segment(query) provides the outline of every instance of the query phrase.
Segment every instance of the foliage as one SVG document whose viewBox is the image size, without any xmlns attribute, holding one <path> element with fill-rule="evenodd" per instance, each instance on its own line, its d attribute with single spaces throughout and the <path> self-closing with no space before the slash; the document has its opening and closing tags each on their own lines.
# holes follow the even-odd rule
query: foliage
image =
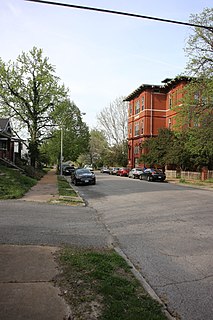
<svg viewBox="0 0 213 320">
<path fill-rule="evenodd" d="M 126 141 L 127 133 L 128 116 L 127 113 L 127 106 L 126 102 L 122 101 L 125 99 L 122 97 L 118 97 L 120 98 L 115 99 L 109 106 L 104 108 L 99 114 L 97 117 L 99 125 L 104 132 L 104 133 L 107 138 L 110 145 L 118 145 Z"/>
<path fill-rule="evenodd" d="M 195 27 L 192 34 L 189 37 L 185 50 L 189 58 L 189 60 L 187 68 L 190 73 L 194 76 L 199 77 L 205 75 L 205 77 L 212 77 L 213 69 L 213 28 L 209 29 Z M 195 24 L 208 26 L 211 27 L 213 26 L 213 8 L 205 8 L 201 14 L 192 14 L 190 17 L 190 22 Z"/>
<path fill-rule="evenodd" d="M 53 131 L 51 139 L 47 139 L 42 145 L 40 150 L 42 155 L 46 155 L 47 159 L 45 160 L 54 163 L 59 162 L 61 149 L 61 141 L 63 145 L 63 157 L 65 162 L 69 160 L 76 161 L 80 154 L 83 153 L 89 149 L 89 141 L 90 139 L 89 130 L 86 124 L 82 119 L 82 114 L 79 109 L 75 104 L 69 100 L 64 100 L 52 114 L 54 118 L 56 126 L 56 129 Z"/>
<path fill-rule="evenodd" d="M 16 125 L 16 132 L 17 136 L 20 128 L 24 128 L 29 133 L 29 150 L 31 158 L 31 165 L 35 166 L 37 160 L 39 155 L 39 150 L 38 150 L 41 140 L 48 135 L 53 124 L 52 113 L 66 96 L 67 92 L 64 87 L 58 84 L 59 78 L 55 76 L 55 68 L 48 62 L 48 58 L 43 58 L 42 53 L 42 49 L 38 49 L 35 47 L 28 53 L 23 53 L 17 57 L 16 62 L 11 62 L 5 63 L 0 58 L 0 111 L 1 115 L 12 118 Z"/>
<path fill-rule="evenodd" d="M 90 164 L 96 168 L 100 167 L 109 162 L 106 161 L 108 154 L 110 153 L 110 149 L 106 138 L 103 131 L 96 129 L 92 129 L 90 132 L 89 150 L 78 158 L 78 162 L 81 166 L 86 164 Z"/>
<path fill-rule="evenodd" d="M 184 92 L 183 98 L 180 104 L 174 108 L 177 113 L 176 120 L 176 128 L 180 128 L 184 131 L 179 136 L 182 140 L 183 149 L 180 149 L 180 153 L 185 167 L 194 170 L 201 169 L 202 166 L 208 166 L 211 170 L 213 167 L 213 114 L 213 29 L 208 29 L 195 27 L 188 40 L 185 50 L 189 58 L 187 69 L 188 74 L 192 76 L 190 83 L 184 88 Z M 209 26 L 213 25 L 213 8 L 205 8 L 201 14 L 192 14 L 190 22 L 197 24 Z M 177 150 L 177 148 L 173 146 L 173 150 Z"/>
<path fill-rule="evenodd" d="M 72 316 L 76 319 L 88 320 L 92 319 L 109 320 L 137 320 L 141 319 L 152 320 L 165 320 L 166 316 L 163 313 L 160 305 L 155 301 L 150 298 L 138 281 L 134 276 L 125 260 L 112 250 L 90 250 L 76 249 L 67 247 L 61 251 L 58 258 L 62 271 L 56 280 L 58 285 L 62 287 L 62 292 L 66 292 L 65 298 L 71 306 Z"/>
<path fill-rule="evenodd" d="M 157 137 L 148 139 L 142 144 L 142 148 L 147 152 L 141 156 L 140 161 L 147 166 L 155 166 L 155 165 L 164 167 L 166 165 L 174 165 L 175 167 L 179 167 L 183 170 L 201 170 L 202 166 L 207 166 L 211 170 L 213 167 L 213 124 L 207 128 L 201 127 L 197 127 L 189 128 L 181 132 L 175 132 L 168 129 L 160 129 Z"/>
</svg>

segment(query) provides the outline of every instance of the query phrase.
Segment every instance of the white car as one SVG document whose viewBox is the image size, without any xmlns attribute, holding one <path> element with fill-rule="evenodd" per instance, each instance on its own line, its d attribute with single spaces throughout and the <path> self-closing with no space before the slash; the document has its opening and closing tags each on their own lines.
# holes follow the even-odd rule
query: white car
<svg viewBox="0 0 213 320">
<path fill-rule="evenodd" d="M 130 170 L 128 177 L 131 178 L 135 179 L 136 177 L 138 179 L 141 174 L 142 174 L 143 170 L 142 168 L 134 168 Z"/>
</svg>

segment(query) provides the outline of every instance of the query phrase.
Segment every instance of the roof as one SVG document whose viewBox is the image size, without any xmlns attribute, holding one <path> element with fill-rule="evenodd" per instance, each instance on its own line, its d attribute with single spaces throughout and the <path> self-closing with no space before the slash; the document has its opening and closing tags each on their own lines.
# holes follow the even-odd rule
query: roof
<svg viewBox="0 0 213 320">
<path fill-rule="evenodd" d="M 12 132 L 11 128 L 10 119 L 8 118 L 0 118 L 0 134 L 4 136 L 12 136 Z"/>
<path fill-rule="evenodd" d="M 162 85 L 155 85 L 147 84 L 143 84 L 127 96 L 124 100 L 125 101 L 130 101 L 135 98 L 139 96 L 142 92 L 147 90 L 148 89 L 155 89 L 153 90 L 159 89 L 157 90 L 164 88 L 164 86 Z"/>
<path fill-rule="evenodd" d="M 9 122 L 9 118 L 0 118 L 0 131 L 5 131 Z"/>
<path fill-rule="evenodd" d="M 158 90 L 160 89 L 161 91 L 166 93 L 170 88 L 179 83 L 183 81 L 189 82 L 193 79 L 191 77 L 183 76 L 178 76 L 174 78 L 173 79 L 169 78 L 164 79 L 162 82 L 164 84 L 160 85 L 155 85 L 147 84 L 143 84 L 127 96 L 123 101 L 130 101 L 139 96 L 142 92 L 147 90 L 149 89 L 154 90 Z"/>
</svg>

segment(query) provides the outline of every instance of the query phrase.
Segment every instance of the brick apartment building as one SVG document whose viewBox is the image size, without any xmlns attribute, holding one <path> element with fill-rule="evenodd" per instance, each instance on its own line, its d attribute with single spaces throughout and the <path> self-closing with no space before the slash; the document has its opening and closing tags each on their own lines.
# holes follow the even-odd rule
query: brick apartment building
<svg viewBox="0 0 213 320">
<path fill-rule="evenodd" d="M 129 101 L 128 114 L 128 167 L 132 168 L 135 167 L 144 167 L 144 163 L 139 163 L 139 159 L 143 151 L 141 147 L 141 143 L 148 138 L 157 136 L 160 128 L 172 128 L 175 122 L 176 111 L 172 110 L 172 106 L 180 104 L 183 93 L 183 87 L 191 80 L 186 77 L 177 77 L 173 79 L 166 79 L 162 81 L 162 85 L 154 85 L 144 84 L 142 85 L 126 97 L 124 101 Z"/>
</svg>

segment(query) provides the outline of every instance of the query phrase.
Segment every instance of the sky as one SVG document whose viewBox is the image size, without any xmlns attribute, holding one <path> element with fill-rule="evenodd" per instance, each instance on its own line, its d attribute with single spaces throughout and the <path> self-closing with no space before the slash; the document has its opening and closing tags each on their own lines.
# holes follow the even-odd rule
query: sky
<svg viewBox="0 0 213 320">
<path fill-rule="evenodd" d="M 70 100 L 74 101 L 83 114 L 83 119 L 91 129 L 97 127 L 97 115 L 118 97 L 127 96 L 142 84 L 159 84 L 166 78 L 173 78 L 183 73 L 188 60 L 184 50 L 188 37 L 193 31 L 191 27 L 159 22 L 151 20 L 134 18 L 42 4 L 20 0 L 0 0 L 0 19 L 1 41 L 0 57 L 4 62 L 15 61 L 22 52 L 29 52 L 34 46 L 43 49 L 43 56 L 49 58 L 49 62 L 55 66 L 56 74 L 64 85 L 69 88 Z M 57 0 L 57 2 L 115 10 L 168 19 L 188 22 L 191 14 L 199 14 L 206 8 L 212 8 L 212 0 L 154 0 L 150 1 L 144 0 Z"/>
</svg>

